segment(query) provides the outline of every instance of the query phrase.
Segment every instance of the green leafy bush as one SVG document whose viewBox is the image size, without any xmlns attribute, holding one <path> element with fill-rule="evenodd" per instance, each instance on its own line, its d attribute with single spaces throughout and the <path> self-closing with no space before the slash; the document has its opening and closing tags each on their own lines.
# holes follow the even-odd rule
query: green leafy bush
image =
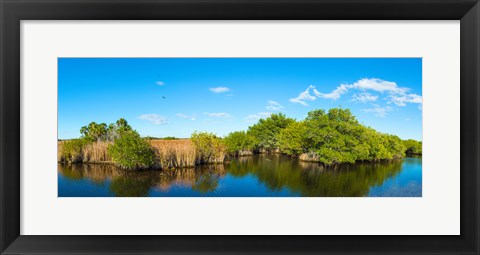
<svg viewBox="0 0 480 255">
<path fill-rule="evenodd" d="M 411 139 L 407 140 L 404 140 L 403 143 L 406 149 L 406 154 L 422 154 L 422 142 Z"/>
<path fill-rule="evenodd" d="M 278 144 L 280 151 L 288 155 L 298 155 L 307 151 L 307 128 L 304 122 L 298 122 L 294 121 L 289 124 L 286 128 L 281 130 L 278 135 Z"/>
<path fill-rule="evenodd" d="M 149 143 L 140 137 L 140 136 L 136 131 L 132 130 L 123 130 L 120 136 L 114 140 L 113 144 L 109 145 L 108 152 L 114 162 L 119 166 L 123 168 L 128 170 L 147 169 L 153 167 L 155 164 L 155 155 L 153 150 Z"/>
<path fill-rule="evenodd" d="M 230 154 L 237 155 L 242 151 L 250 151 L 254 149 L 254 140 L 252 136 L 244 131 L 235 131 L 237 132 L 233 132 L 229 133 L 224 139 L 224 142 L 228 153 Z"/>
<path fill-rule="evenodd" d="M 268 151 L 273 151 L 277 149 L 279 145 L 278 142 L 278 133 L 283 129 L 287 127 L 291 123 L 295 121 L 291 118 L 287 118 L 284 114 L 280 113 L 278 114 L 271 114 L 267 119 L 261 119 L 255 124 L 249 128 L 248 133 L 254 137 L 255 144 L 258 149 Z"/>
</svg>

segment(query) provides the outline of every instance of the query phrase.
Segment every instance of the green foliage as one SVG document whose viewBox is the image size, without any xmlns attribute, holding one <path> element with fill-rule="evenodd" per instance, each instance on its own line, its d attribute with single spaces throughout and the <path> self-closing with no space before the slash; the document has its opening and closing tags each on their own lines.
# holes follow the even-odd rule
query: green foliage
<svg viewBox="0 0 480 255">
<path fill-rule="evenodd" d="M 173 136 L 167 136 L 161 139 L 164 140 L 178 140 L 180 139 Z"/>
<path fill-rule="evenodd" d="M 411 139 L 407 140 L 404 140 L 403 143 L 406 149 L 406 154 L 422 154 L 422 142 Z"/>
<path fill-rule="evenodd" d="M 326 165 L 330 165 L 342 163 L 354 163 L 357 161 L 376 161 L 384 159 L 390 159 L 403 157 L 405 149 L 399 137 L 391 135 L 382 134 L 359 123 L 348 109 L 336 108 L 332 108 L 327 113 L 323 110 L 316 110 L 309 112 L 304 122 L 293 122 L 279 133 L 278 138 L 281 152 L 291 155 L 299 155 L 303 153 L 302 160 L 321 162 Z"/>
<path fill-rule="evenodd" d="M 132 128 L 124 118 L 120 118 L 115 124 L 112 123 L 108 125 L 104 123 L 97 124 L 96 122 L 92 122 L 85 126 L 81 127 L 80 132 L 83 138 L 89 141 L 112 141 L 121 135 L 122 132 L 132 131 Z"/>
<path fill-rule="evenodd" d="M 235 131 L 237 132 L 232 132 L 227 135 L 224 139 L 224 142 L 228 153 L 237 155 L 239 151 L 244 150 L 253 150 L 254 148 L 254 144 L 255 142 L 253 137 L 249 134 L 244 131 Z"/>
<path fill-rule="evenodd" d="M 254 137 L 254 141 L 257 149 L 262 149 L 268 151 L 273 151 L 278 148 L 278 135 L 282 129 L 286 128 L 290 123 L 294 122 L 294 120 L 290 118 L 287 118 L 284 114 L 280 113 L 278 114 L 271 114 L 267 119 L 261 119 L 255 124 L 249 128 L 248 133 Z"/>
<path fill-rule="evenodd" d="M 288 155 L 298 155 L 307 151 L 307 127 L 305 122 L 298 122 L 294 121 L 289 124 L 286 128 L 281 130 L 278 135 L 278 144 L 280 151 Z"/>
<path fill-rule="evenodd" d="M 132 128 L 124 118 L 120 118 L 120 119 L 116 121 L 115 125 L 111 124 L 110 125 L 109 127 L 117 129 L 115 130 L 120 133 L 125 132 L 131 131 L 133 130 Z"/>
<path fill-rule="evenodd" d="M 224 161 L 226 148 L 221 138 L 217 137 L 215 134 L 207 132 L 194 132 L 191 136 L 191 140 L 193 143 L 199 156 L 200 163 L 220 163 Z"/>
<path fill-rule="evenodd" d="M 155 163 L 155 156 L 154 152 L 149 143 L 144 140 L 140 136 L 136 131 L 132 130 L 122 130 L 120 136 L 116 139 L 113 144 L 109 145 L 108 152 L 111 156 L 114 162 L 121 167 L 128 170 L 147 169 L 152 167 Z"/>
<path fill-rule="evenodd" d="M 162 139 L 158 137 L 146 136 L 144 137 L 143 138 L 143 139 L 148 140 L 160 140 Z"/>
<path fill-rule="evenodd" d="M 80 132 L 81 133 L 83 138 L 88 140 L 91 141 L 105 140 L 106 139 L 107 131 L 107 125 L 104 123 L 97 124 L 96 122 L 92 122 L 85 126 L 81 127 Z"/>
<path fill-rule="evenodd" d="M 83 156 L 83 148 L 89 141 L 85 139 L 70 139 L 72 140 L 67 140 L 63 141 L 60 153 L 60 161 L 62 162 L 71 163 L 75 163 L 82 162 Z"/>
<path fill-rule="evenodd" d="M 144 139 L 149 140 L 180 140 L 180 139 L 173 136 L 167 136 L 162 138 L 158 137 L 149 136 L 145 136 Z"/>
</svg>

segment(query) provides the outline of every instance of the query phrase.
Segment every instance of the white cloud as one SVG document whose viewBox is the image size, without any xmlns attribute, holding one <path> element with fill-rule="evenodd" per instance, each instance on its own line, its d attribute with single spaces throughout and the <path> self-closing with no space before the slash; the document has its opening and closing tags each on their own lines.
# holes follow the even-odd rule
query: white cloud
<svg viewBox="0 0 480 255">
<path fill-rule="evenodd" d="M 256 122 L 260 119 L 269 117 L 272 113 L 270 112 L 258 112 L 260 113 L 252 114 L 248 115 L 244 120 L 246 122 Z"/>
<path fill-rule="evenodd" d="M 406 94 L 404 95 L 392 95 L 389 97 L 392 103 L 394 103 L 398 106 L 406 106 L 407 103 L 411 103 L 422 104 L 422 97 L 418 95 L 414 94 Z"/>
<path fill-rule="evenodd" d="M 371 91 L 379 93 L 386 93 L 390 96 L 387 97 L 388 103 L 393 103 L 399 106 L 404 106 L 408 103 L 422 104 L 422 96 L 415 94 L 409 93 L 410 88 L 398 86 L 395 82 L 387 81 L 375 78 L 364 78 L 366 79 L 361 79 L 351 84 L 340 84 L 339 86 L 329 93 L 323 93 L 318 91 L 315 86 L 311 85 L 303 92 L 296 97 L 289 100 L 290 102 L 297 103 L 307 106 L 307 101 L 313 101 L 319 98 L 337 100 L 343 95 L 353 90 L 358 90 L 364 93 L 354 94 L 351 101 L 364 102 L 362 103 L 377 101 L 378 96 L 364 91 Z M 310 94 L 310 90 L 313 91 L 314 95 Z"/>
<path fill-rule="evenodd" d="M 393 110 L 391 106 L 382 107 L 378 105 L 372 105 L 375 107 L 367 109 L 361 109 L 365 112 L 370 113 L 375 113 L 375 116 L 381 117 L 385 117 L 387 114 L 389 112 Z"/>
<path fill-rule="evenodd" d="M 158 114 L 144 114 L 137 117 L 140 119 L 145 120 L 153 123 L 154 124 L 159 125 L 168 124 L 168 120 L 167 118 L 162 116 Z"/>
<path fill-rule="evenodd" d="M 181 113 L 176 114 L 177 117 L 184 119 L 188 119 L 193 121 L 197 120 L 196 119 L 194 115 L 188 115 Z"/>
<path fill-rule="evenodd" d="M 340 98 L 342 94 L 343 94 L 347 93 L 349 88 L 348 85 L 341 84 L 341 85 L 334 90 L 330 93 L 325 94 L 318 91 L 314 88 L 313 89 L 314 93 L 318 98 L 331 99 L 335 100 Z"/>
<path fill-rule="evenodd" d="M 227 113 L 219 112 L 221 113 L 216 113 L 204 112 L 204 114 L 210 117 L 219 118 L 227 118 L 231 117 L 231 115 Z"/>
<path fill-rule="evenodd" d="M 281 104 L 275 101 L 271 100 L 269 100 L 266 107 L 267 110 L 276 111 L 278 111 L 284 108 Z"/>
<path fill-rule="evenodd" d="M 309 105 L 305 102 L 308 101 L 312 101 L 316 100 L 315 96 L 312 96 L 310 93 L 310 89 L 314 89 L 316 88 L 312 85 L 310 85 L 306 90 L 301 93 L 295 98 L 293 98 L 289 99 L 290 102 L 302 104 L 302 105 L 306 106 Z M 318 92 L 317 90 L 316 92 Z"/>
<path fill-rule="evenodd" d="M 224 93 L 230 91 L 230 88 L 226 87 L 213 87 L 215 88 L 210 88 L 209 90 L 215 93 Z"/>
<path fill-rule="evenodd" d="M 166 84 L 162 81 L 156 81 L 155 84 L 160 86 L 164 86 Z"/>
<path fill-rule="evenodd" d="M 378 97 L 377 95 L 373 95 L 369 93 L 361 93 L 359 94 L 354 94 L 352 97 L 352 102 L 361 102 L 363 103 L 376 101 Z"/>
<path fill-rule="evenodd" d="M 385 92 L 395 94 L 404 94 L 410 90 L 409 88 L 404 87 L 400 87 L 394 82 L 387 81 L 375 78 L 370 79 L 366 78 L 364 79 L 359 80 L 351 85 L 345 85 L 349 87 L 347 88 L 352 88 L 362 90 L 371 90 L 383 93 Z"/>
</svg>

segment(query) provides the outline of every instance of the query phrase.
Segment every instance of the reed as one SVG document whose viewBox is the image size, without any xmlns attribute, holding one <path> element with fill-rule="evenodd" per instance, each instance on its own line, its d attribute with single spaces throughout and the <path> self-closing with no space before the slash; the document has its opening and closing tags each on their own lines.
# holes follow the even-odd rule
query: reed
<svg viewBox="0 0 480 255">
<path fill-rule="evenodd" d="M 82 158 L 84 163 L 108 163 L 113 162 L 111 158 L 108 154 L 107 149 L 110 143 L 111 142 L 107 142 L 99 141 L 100 142 L 89 143 L 84 146 L 82 152 Z"/>
<path fill-rule="evenodd" d="M 197 154 L 195 148 L 190 140 L 149 140 L 150 144 L 154 150 L 157 158 L 157 168 L 165 169 L 178 168 L 187 168 L 194 167 L 198 163 Z"/>
<path fill-rule="evenodd" d="M 160 169 L 191 168 L 202 163 L 222 163 L 224 159 L 224 153 L 215 153 L 215 157 L 211 157 L 208 161 L 202 158 L 201 157 L 191 140 L 187 139 L 183 139 L 181 140 L 147 140 L 147 141 L 155 152 L 155 168 Z M 112 164 L 114 163 L 108 152 L 108 147 L 111 143 L 102 141 L 86 143 L 82 144 L 78 142 L 73 143 L 74 146 L 69 145 L 73 140 L 67 141 L 59 141 L 57 158 L 58 162 L 75 163 L 79 162 L 101 164 Z"/>
</svg>

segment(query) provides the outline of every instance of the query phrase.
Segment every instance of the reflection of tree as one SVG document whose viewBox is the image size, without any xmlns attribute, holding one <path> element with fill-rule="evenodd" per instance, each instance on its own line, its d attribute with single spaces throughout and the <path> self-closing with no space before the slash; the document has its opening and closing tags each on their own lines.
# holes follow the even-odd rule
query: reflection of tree
<svg viewBox="0 0 480 255">
<path fill-rule="evenodd" d="M 117 171 L 116 167 L 109 165 L 103 165 L 81 164 L 59 164 L 58 167 L 62 175 L 69 179 L 76 180 L 85 178 L 90 179 L 93 183 L 102 184 L 109 179 L 110 179 L 121 174 L 121 172 Z"/>
<path fill-rule="evenodd" d="M 223 164 L 218 165 L 209 165 L 201 169 L 196 176 L 194 185 L 192 185 L 192 189 L 201 193 L 206 193 L 215 191 L 218 187 L 219 181 L 221 177 L 225 175 L 225 169 Z"/>
<path fill-rule="evenodd" d="M 296 159 L 278 155 L 260 155 L 257 157 L 250 157 L 239 162 L 233 162 L 229 165 L 227 170 L 229 174 L 236 176 L 243 176 L 247 174 L 253 174 L 268 188 L 272 191 L 277 191 L 286 188 L 303 196 L 364 196 L 368 194 L 370 187 L 381 184 L 387 179 L 399 173 L 402 165 L 402 160 L 397 160 L 384 162 L 370 163 L 359 163 L 351 165 L 339 165 L 325 168 L 322 164 L 301 162 Z"/>
<path fill-rule="evenodd" d="M 176 169 L 161 171 L 126 171 L 110 165 L 84 164 L 75 164 L 71 165 L 58 165 L 59 170 L 62 175 L 69 179 L 76 180 L 87 179 L 94 183 L 103 183 L 110 181 L 109 190 L 117 196 L 128 197 L 132 197 L 147 196 L 152 188 L 165 191 L 169 190 L 172 186 L 179 186 L 188 187 L 201 193 L 211 192 L 217 189 L 220 178 L 225 175 L 225 169 L 223 164 L 215 165 L 206 165 L 199 168 L 195 168 Z"/>
<path fill-rule="evenodd" d="M 329 167 L 325 167 L 320 164 L 302 162 L 294 158 L 278 155 L 258 155 L 249 157 L 241 157 L 234 160 L 228 165 L 204 165 L 198 168 L 176 169 L 161 171 L 125 171 L 109 165 L 59 165 L 59 171 L 66 178 L 74 180 L 88 179 L 94 183 L 109 183 L 111 192 L 118 196 L 148 196 L 151 189 L 166 191 L 170 190 L 173 186 L 189 188 L 200 193 L 206 193 L 213 192 L 218 189 L 219 181 L 227 172 L 231 175 L 237 177 L 243 177 L 247 175 L 253 175 L 270 190 L 274 192 L 286 189 L 304 196 L 364 196 L 368 194 L 370 187 L 380 185 L 389 178 L 398 174 L 402 167 L 402 160 L 372 163 L 359 163 L 352 165 L 340 165 Z"/>
<path fill-rule="evenodd" d="M 153 176 L 142 176 L 140 177 L 136 176 L 133 178 L 130 176 L 123 176 L 118 178 L 114 178 L 111 183 L 110 189 L 116 196 L 125 197 L 136 197 L 147 196 L 149 192 L 151 187 L 155 184 L 155 178 L 150 178 Z"/>
</svg>

